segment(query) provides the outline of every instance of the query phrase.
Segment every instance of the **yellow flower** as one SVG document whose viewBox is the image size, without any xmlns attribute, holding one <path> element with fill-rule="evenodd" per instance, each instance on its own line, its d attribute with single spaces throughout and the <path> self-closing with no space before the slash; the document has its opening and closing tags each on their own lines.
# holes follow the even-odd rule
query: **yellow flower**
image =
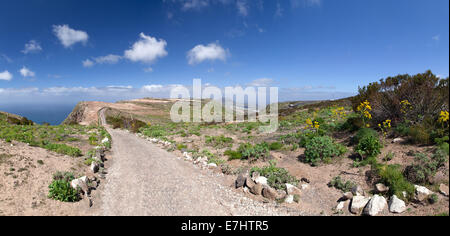
<svg viewBox="0 0 450 236">
<path fill-rule="evenodd" d="M 444 123 L 448 121 L 449 119 L 449 112 L 447 111 L 441 111 L 439 118 L 439 122 L 442 123 Z"/>
<path fill-rule="evenodd" d="M 370 128 L 370 124 L 367 124 L 366 127 L 369 128 Z"/>
</svg>

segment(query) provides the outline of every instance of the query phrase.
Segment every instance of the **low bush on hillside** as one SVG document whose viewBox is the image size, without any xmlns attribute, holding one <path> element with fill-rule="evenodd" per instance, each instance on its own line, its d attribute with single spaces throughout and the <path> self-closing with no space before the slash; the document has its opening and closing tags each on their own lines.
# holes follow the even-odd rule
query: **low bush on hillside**
<svg viewBox="0 0 450 236">
<path fill-rule="evenodd" d="M 348 192 L 352 190 L 352 188 L 356 186 L 356 185 L 354 182 L 350 181 L 343 181 L 340 176 L 338 176 L 334 178 L 328 183 L 328 187 L 333 187 L 344 192 Z"/>
<path fill-rule="evenodd" d="M 215 148 L 220 148 L 231 147 L 233 142 L 233 139 L 229 137 L 226 137 L 223 135 L 219 136 L 205 136 L 205 143 L 210 146 L 217 147 Z"/>
<path fill-rule="evenodd" d="M 273 151 L 279 150 L 283 148 L 283 144 L 279 142 L 274 142 L 269 145 L 269 149 Z"/>
<path fill-rule="evenodd" d="M 238 160 L 242 159 L 242 155 L 239 151 L 227 150 L 224 152 L 224 156 L 225 155 L 229 157 L 228 160 Z"/>
<path fill-rule="evenodd" d="M 362 103 L 367 102 L 370 104 L 370 114 L 368 124 L 374 127 L 387 120 L 391 120 L 394 127 L 394 133 L 404 136 L 409 136 L 412 142 L 426 145 L 433 144 L 435 138 L 441 138 L 448 135 L 449 84 L 449 78 L 440 79 L 430 71 L 424 73 L 415 75 L 401 75 L 386 78 L 359 89 L 359 94 L 352 99 L 353 108 L 356 112 Z"/>
<path fill-rule="evenodd" d="M 390 195 L 395 195 L 400 198 L 404 198 L 403 196 L 403 192 L 406 192 L 406 199 L 410 199 L 414 196 L 415 190 L 414 185 L 409 182 L 404 176 L 402 172 L 401 166 L 397 165 L 373 165 L 372 167 L 376 172 L 380 181 L 389 187 L 389 191 Z"/>
<path fill-rule="evenodd" d="M 68 172 L 58 172 L 53 176 L 53 180 L 51 184 L 49 186 L 49 192 L 48 197 L 55 200 L 65 202 L 75 202 L 80 200 L 80 191 L 71 187 L 71 181 L 75 179 L 74 175 L 72 173 Z"/>
<path fill-rule="evenodd" d="M 270 161 L 268 166 L 260 168 L 256 167 L 252 168 L 250 172 L 250 176 L 251 174 L 252 176 L 253 172 L 257 172 L 262 176 L 266 177 L 268 181 L 268 185 L 276 189 L 282 190 L 286 190 L 286 188 L 285 184 L 288 183 L 293 185 L 296 186 L 299 182 L 295 177 L 291 176 L 287 170 L 283 168 L 280 168 L 276 167 L 276 163 L 274 161 Z"/>
<path fill-rule="evenodd" d="M 139 120 L 121 116 L 117 116 L 111 117 L 113 116 L 107 116 L 106 119 L 107 123 L 111 125 L 114 129 L 125 129 L 129 130 L 134 133 L 137 133 L 141 128 L 146 126 L 146 123 L 143 122 Z"/>
<path fill-rule="evenodd" d="M 441 150 L 437 150 L 431 157 L 425 154 L 421 153 L 417 153 L 415 157 L 416 163 L 407 167 L 405 170 L 405 175 L 409 181 L 417 184 L 421 184 L 432 183 L 432 179 L 435 175 L 437 173 L 438 169 L 444 166 L 447 160 L 447 155 Z"/>
<path fill-rule="evenodd" d="M 314 166 L 321 162 L 329 162 L 334 157 L 338 157 L 348 151 L 345 146 L 335 143 L 331 137 L 327 136 L 319 136 L 313 138 L 306 143 L 305 148 L 305 161 L 309 163 Z"/>
<path fill-rule="evenodd" d="M 147 126 L 140 129 L 140 133 L 141 133 L 146 136 L 154 138 L 163 138 L 167 136 L 169 134 L 164 126 L 156 125 L 150 125 L 152 126 Z"/>
<path fill-rule="evenodd" d="M 249 143 L 241 144 L 238 150 L 242 155 L 242 159 L 255 160 L 261 159 L 265 159 L 269 157 L 270 153 L 269 145 L 266 142 L 254 145 L 253 145 Z"/>
<path fill-rule="evenodd" d="M 383 147 L 379 139 L 376 137 L 370 135 L 364 137 L 359 141 L 357 147 L 356 145 L 355 151 L 359 154 L 362 159 L 373 158 L 377 157 L 381 152 L 381 148 Z"/>
</svg>

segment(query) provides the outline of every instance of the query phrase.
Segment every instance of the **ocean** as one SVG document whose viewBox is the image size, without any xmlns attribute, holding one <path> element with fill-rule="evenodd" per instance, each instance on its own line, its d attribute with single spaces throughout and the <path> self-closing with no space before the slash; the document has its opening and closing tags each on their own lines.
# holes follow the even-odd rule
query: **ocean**
<svg viewBox="0 0 450 236">
<path fill-rule="evenodd" d="M 46 122 L 52 125 L 58 125 L 62 123 L 65 119 L 72 111 L 76 104 L 69 104 L 63 105 L 59 104 L 57 105 L 53 104 L 37 105 L 19 105 L 15 104 L 13 105 L 0 105 L 0 111 L 6 112 L 19 115 L 27 118 L 35 122 L 35 123 L 42 124 Z"/>
</svg>

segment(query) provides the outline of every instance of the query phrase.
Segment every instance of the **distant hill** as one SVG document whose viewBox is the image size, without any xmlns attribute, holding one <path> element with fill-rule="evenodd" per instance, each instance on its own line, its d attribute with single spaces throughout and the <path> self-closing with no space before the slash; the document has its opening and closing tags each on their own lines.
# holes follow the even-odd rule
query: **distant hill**
<svg viewBox="0 0 450 236">
<path fill-rule="evenodd" d="M 9 124 L 24 125 L 34 125 L 35 123 L 27 118 L 18 115 L 0 111 L 0 121 L 5 121 L 9 123 Z"/>
</svg>

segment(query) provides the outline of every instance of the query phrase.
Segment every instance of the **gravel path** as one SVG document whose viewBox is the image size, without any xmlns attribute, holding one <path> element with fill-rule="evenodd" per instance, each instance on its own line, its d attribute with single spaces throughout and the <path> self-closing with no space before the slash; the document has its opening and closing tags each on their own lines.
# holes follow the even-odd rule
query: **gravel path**
<svg viewBox="0 0 450 236">
<path fill-rule="evenodd" d="M 221 179 L 220 174 L 198 168 L 190 163 L 184 161 L 151 143 L 132 134 L 127 131 L 108 129 L 113 139 L 112 154 L 112 166 L 108 170 L 105 187 L 102 198 L 102 209 L 103 215 L 132 216 L 213 216 L 241 215 L 246 216 L 257 215 L 300 215 L 300 213 L 288 208 L 278 207 L 274 204 L 264 204 L 250 199 L 226 186 L 221 185 Z"/>
</svg>

